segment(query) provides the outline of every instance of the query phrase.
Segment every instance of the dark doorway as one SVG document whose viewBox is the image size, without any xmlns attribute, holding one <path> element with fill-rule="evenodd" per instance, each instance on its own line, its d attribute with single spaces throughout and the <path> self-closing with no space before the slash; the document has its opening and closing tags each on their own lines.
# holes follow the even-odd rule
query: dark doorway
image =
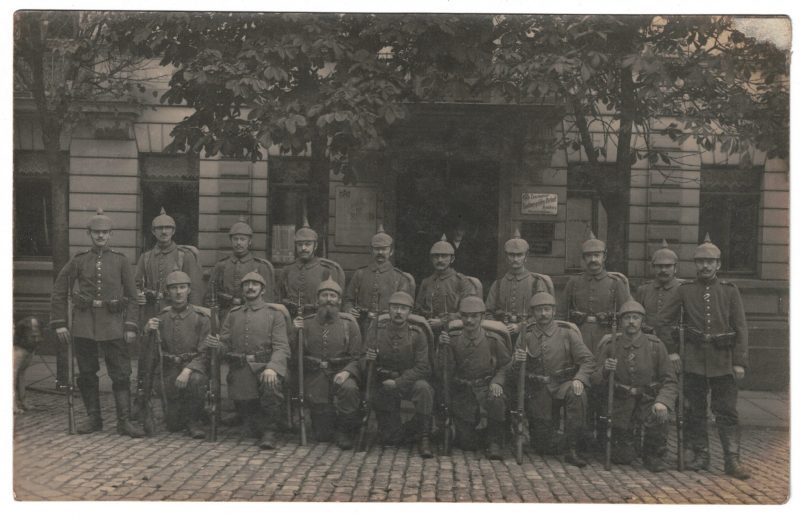
<svg viewBox="0 0 800 517">
<path fill-rule="evenodd" d="M 143 251 L 152 248 L 155 244 L 156 240 L 151 231 L 151 223 L 163 207 L 168 215 L 176 221 L 176 231 L 172 241 L 180 244 L 197 246 L 198 228 L 198 211 L 199 195 L 197 182 L 187 181 L 149 181 L 142 183 L 143 221 Z"/>
<path fill-rule="evenodd" d="M 417 280 L 417 285 L 432 272 L 429 254 L 432 244 L 445 233 L 452 244 L 458 227 L 465 232 L 456 253 L 455 267 L 457 271 L 480 279 L 486 292 L 497 274 L 497 235 L 499 204 L 499 164 L 490 160 L 468 160 L 442 156 L 429 158 L 412 159 L 405 164 L 404 171 L 398 175 L 396 189 L 396 229 L 398 245 L 395 254 L 395 262 L 402 270 L 412 273 Z"/>
</svg>

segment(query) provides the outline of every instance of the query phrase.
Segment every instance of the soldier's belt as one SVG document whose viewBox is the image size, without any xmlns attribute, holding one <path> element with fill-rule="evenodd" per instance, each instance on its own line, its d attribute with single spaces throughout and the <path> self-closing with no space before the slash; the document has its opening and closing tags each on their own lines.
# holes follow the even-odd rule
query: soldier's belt
<svg viewBox="0 0 800 517">
<path fill-rule="evenodd" d="M 74 303 L 76 309 L 83 310 L 87 310 L 91 308 L 99 309 L 102 308 L 106 308 L 113 313 L 121 312 L 124 308 L 126 303 L 124 299 L 118 300 L 119 299 L 107 300 L 100 300 L 82 296 L 77 296 Z"/>
<path fill-rule="evenodd" d="M 604 312 L 596 313 L 588 313 L 572 310 L 574 311 L 570 311 L 570 321 L 580 326 L 585 323 L 595 324 L 607 326 L 611 326 L 613 313 Z"/>
<path fill-rule="evenodd" d="M 174 354 L 162 353 L 162 358 L 165 363 L 171 363 L 177 366 L 180 366 L 189 363 L 199 354 L 195 353 Z"/>
<path fill-rule="evenodd" d="M 264 352 L 260 352 L 255 354 L 226 353 L 223 357 L 223 360 L 233 367 L 241 368 L 249 363 L 268 363 L 271 357 L 271 353 Z"/>
<path fill-rule="evenodd" d="M 527 380 L 535 384 L 542 384 L 546 385 L 550 383 L 551 377 L 547 375 L 543 375 L 531 373 L 526 373 Z"/>
<path fill-rule="evenodd" d="M 630 398 L 639 399 L 645 402 L 655 400 L 661 387 L 661 383 L 654 383 L 644 386 L 632 386 L 619 383 L 615 383 L 614 388 L 614 396 L 621 399 L 625 399 Z"/>
<path fill-rule="evenodd" d="M 488 375 L 490 376 L 481 377 L 474 379 L 465 379 L 457 377 L 453 378 L 453 382 L 458 385 L 462 385 L 472 387 L 481 387 L 489 385 L 493 377 L 492 375 Z"/>
<path fill-rule="evenodd" d="M 395 379 L 399 378 L 401 374 L 399 371 L 393 370 L 386 368 L 380 367 L 376 367 L 375 373 L 381 381 L 391 379 Z"/>
<path fill-rule="evenodd" d="M 540 382 L 548 385 L 551 382 L 560 384 L 561 383 L 572 379 L 579 369 L 575 366 L 554 371 L 550 375 L 528 374 L 528 378 L 535 382 Z"/>
<path fill-rule="evenodd" d="M 693 327 L 687 327 L 687 334 L 690 341 L 703 344 L 710 344 L 719 349 L 733 348 L 735 344 L 736 331 L 732 331 L 723 333 L 713 334 L 707 334 Z"/>
<path fill-rule="evenodd" d="M 503 311 L 496 311 L 494 314 L 495 320 L 502 321 L 507 324 L 510 323 L 517 323 L 521 321 L 521 318 L 517 314 L 509 312 Z"/>
<path fill-rule="evenodd" d="M 346 356 L 342 357 L 323 359 L 311 356 L 304 356 L 304 369 L 309 371 L 330 370 L 339 370 L 353 360 L 350 356 Z"/>
<path fill-rule="evenodd" d="M 641 331 L 646 334 L 649 334 L 654 335 L 656 330 L 655 327 L 649 325 L 643 324 L 642 323 Z"/>
</svg>

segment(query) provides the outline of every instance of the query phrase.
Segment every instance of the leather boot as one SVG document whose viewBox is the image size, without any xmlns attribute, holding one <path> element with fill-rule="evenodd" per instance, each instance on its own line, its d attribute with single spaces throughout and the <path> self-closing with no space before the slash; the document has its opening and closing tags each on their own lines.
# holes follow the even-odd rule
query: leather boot
<svg viewBox="0 0 800 517">
<path fill-rule="evenodd" d="M 567 433 L 567 451 L 564 457 L 565 462 L 580 468 L 585 467 L 587 464 L 584 458 L 580 454 L 578 450 L 578 436 L 582 434 L 581 431 L 571 431 Z"/>
<path fill-rule="evenodd" d="M 421 458 L 432 458 L 433 456 L 430 440 L 431 418 L 430 416 L 424 416 L 420 415 L 419 417 L 420 426 L 419 430 L 420 438 L 418 447 Z"/>
<path fill-rule="evenodd" d="M 206 434 L 204 428 L 199 422 L 194 420 L 190 420 L 187 424 L 187 431 L 190 437 L 194 439 L 201 439 L 205 438 Z"/>
<path fill-rule="evenodd" d="M 313 439 L 318 442 L 329 442 L 333 440 L 336 423 L 336 416 L 332 409 L 327 407 L 320 407 L 321 405 L 311 407 L 311 427 Z"/>
<path fill-rule="evenodd" d="M 634 433 L 632 430 L 619 428 L 612 428 L 612 455 L 611 459 L 614 464 L 629 465 L 636 459 L 637 455 L 634 440 Z"/>
<path fill-rule="evenodd" d="M 499 422 L 491 421 L 490 419 L 487 430 L 489 442 L 488 452 L 487 455 L 490 460 L 503 460 L 503 430 L 502 426 Z"/>
<path fill-rule="evenodd" d="M 690 471 L 708 470 L 710 463 L 710 459 L 708 441 L 708 436 L 706 435 L 704 444 L 694 445 L 693 447 L 694 457 L 692 461 L 685 466 Z"/>
<path fill-rule="evenodd" d="M 275 449 L 275 435 L 274 431 L 268 429 L 263 432 L 258 445 L 260 449 L 269 450 Z"/>
<path fill-rule="evenodd" d="M 336 445 L 343 450 L 350 450 L 354 447 L 353 436 L 353 418 L 340 415 L 336 415 Z"/>
<path fill-rule="evenodd" d="M 77 434 L 88 434 L 102 430 L 103 426 L 101 414 L 99 395 L 99 386 L 87 386 L 85 385 L 80 387 L 81 396 L 88 415 L 88 420 L 77 426 L 76 430 Z"/>
<path fill-rule="evenodd" d="M 129 436 L 132 438 L 141 438 L 145 436 L 144 431 L 139 427 L 134 425 L 130 420 L 131 402 L 131 396 L 129 389 L 113 390 L 116 405 L 117 421 L 117 434 Z"/>
<path fill-rule="evenodd" d="M 223 426 L 232 427 L 242 425 L 243 421 L 240 414 L 234 411 L 235 412 L 227 412 L 223 413 L 220 419 L 220 424 Z"/>
<path fill-rule="evenodd" d="M 724 454 L 724 468 L 726 474 L 741 480 L 745 480 L 750 478 L 750 471 L 740 464 L 739 451 L 739 444 L 740 438 L 738 426 L 722 425 L 718 425 L 718 430 Z"/>
</svg>

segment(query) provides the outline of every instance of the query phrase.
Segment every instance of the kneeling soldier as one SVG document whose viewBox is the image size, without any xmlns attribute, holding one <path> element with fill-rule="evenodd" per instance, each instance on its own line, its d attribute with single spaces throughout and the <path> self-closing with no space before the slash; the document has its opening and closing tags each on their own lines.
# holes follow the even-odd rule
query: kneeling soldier
<svg viewBox="0 0 800 517">
<path fill-rule="evenodd" d="M 408 321 L 413 302 L 412 296 L 399 290 L 389 298 L 389 317 L 381 316 L 373 325 L 377 325 L 377 329 L 371 327 L 365 339 L 368 343 L 365 357 L 366 361 L 375 361 L 375 385 L 367 388 L 376 390 L 370 399 L 370 404 L 375 410 L 381 442 L 388 445 L 401 443 L 403 433 L 400 421 L 400 400 L 410 400 L 414 402 L 415 414 L 414 421 L 418 429 L 420 455 L 425 459 L 433 456 L 429 439 L 434 391 L 429 382 L 430 372 L 428 349 L 429 345 L 425 329 L 419 324 Z M 361 366 L 365 372 L 367 367 L 365 361 Z M 376 338 L 377 342 L 369 341 Z"/>
<path fill-rule="evenodd" d="M 295 327 L 304 329 L 303 365 L 305 398 L 310 404 L 312 423 L 312 431 L 315 441 L 330 442 L 336 430 L 336 445 L 345 451 L 353 448 L 353 436 L 359 425 L 359 412 L 361 397 L 358 383 L 359 373 L 358 361 L 362 353 L 361 337 L 358 325 L 354 317 L 340 311 L 342 289 L 335 281 L 328 279 L 321 282 L 317 287 L 318 309 L 316 315 L 294 318 Z"/>
<path fill-rule="evenodd" d="M 165 416 L 166 427 L 172 433 L 185 428 L 191 437 L 199 439 L 205 437 L 202 422 L 204 407 L 204 399 L 207 389 L 208 379 L 202 351 L 202 346 L 210 330 L 210 316 L 207 309 L 189 304 L 188 299 L 191 289 L 190 276 L 180 270 L 169 274 L 166 279 L 166 287 L 172 304 L 147 322 L 146 332 L 159 332 L 161 341 L 161 363 L 167 409 Z M 158 373 L 158 362 L 148 371 Z M 154 361 L 160 361 L 154 355 Z"/>
<path fill-rule="evenodd" d="M 448 372 L 452 372 L 451 394 L 453 420 L 455 427 L 455 443 L 463 450 L 475 450 L 479 448 L 480 434 L 485 428 L 488 433 L 488 455 L 490 459 L 502 459 L 502 447 L 506 407 L 501 370 L 510 360 L 509 351 L 501 336 L 493 332 L 487 332 L 481 327 L 486 308 L 483 301 L 474 295 L 461 299 L 459 311 L 464 331 L 440 334 L 440 343 L 446 347 Z"/>
<path fill-rule="evenodd" d="M 670 360 L 665 346 L 657 336 L 642 333 L 641 328 L 646 313 L 642 305 L 630 299 L 620 309 L 623 333 L 617 335 L 616 344 L 612 335 L 606 335 L 598 345 L 597 362 L 604 366 L 597 369 L 592 378 L 594 385 L 606 385 L 611 371 L 615 371 L 614 388 L 614 404 L 611 416 L 612 432 L 612 462 L 619 464 L 629 464 L 637 457 L 636 428 L 643 427 L 644 436 L 643 459 L 646 468 L 654 472 L 661 472 L 666 468 L 663 460 L 666 452 L 668 429 L 668 413 L 673 410 L 677 392 L 677 382 L 674 367 Z"/>
<path fill-rule="evenodd" d="M 557 452 L 558 446 L 555 442 L 555 426 L 553 422 L 553 403 L 566 407 L 565 432 L 567 443 L 567 452 L 564 458 L 566 462 L 579 467 L 585 466 L 586 462 L 578 453 L 577 442 L 583 431 L 586 416 L 587 398 L 587 387 L 595 367 L 594 357 L 585 345 L 576 326 L 572 323 L 554 320 L 556 302 L 553 296 L 545 292 L 538 292 L 530 301 L 534 321 L 528 324 L 518 342 L 513 361 L 504 370 L 505 377 L 510 381 L 518 378 L 515 374 L 522 363 L 526 362 L 525 412 L 531 432 L 531 444 L 538 453 Z"/>
<path fill-rule="evenodd" d="M 242 288 L 245 304 L 232 308 L 223 324 L 219 338 L 211 335 L 206 339 L 208 346 L 222 346 L 221 357 L 230 366 L 227 378 L 228 395 L 233 401 L 237 412 L 246 423 L 253 434 L 259 438 L 259 447 L 263 449 L 275 449 L 274 431 L 283 415 L 281 408 L 284 402 L 283 384 L 287 371 L 287 362 L 290 354 L 284 315 L 276 308 L 266 303 L 261 296 L 267 286 L 263 277 L 254 271 L 242 277 Z"/>
</svg>

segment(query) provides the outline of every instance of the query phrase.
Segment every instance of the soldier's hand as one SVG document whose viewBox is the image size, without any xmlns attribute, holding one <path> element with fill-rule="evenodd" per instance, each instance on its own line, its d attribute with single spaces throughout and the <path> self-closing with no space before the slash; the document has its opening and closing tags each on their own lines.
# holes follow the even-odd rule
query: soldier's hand
<svg viewBox="0 0 800 517">
<path fill-rule="evenodd" d="M 66 327 L 60 327 L 56 329 L 56 331 L 57 337 L 62 344 L 66 344 L 70 338 L 70 333 L 68 328 Z"/>
<path fill-rule="evenodd" d="M 507 331 L 511 334 L 515 334 L 519 332 L 519 324 L 511 323 L 507 323 L 506 326 Z"/>
<path fill-rule="evenodd" d="M 151 331 L 159 330 L 160 324 L 160 319 L 155 317 L 149 319 L 145 327 L 146 330 Z"/>
<path fill-rule="evenodd" d="M 682 362 L 680 357 L 678 353 L 673 353 L 668 356 L 674 367 L 676 374 L 680 374 L 682 371 Z"/>
<path fill-rule="evenodd" d="M 396 381 L 393 379 L 388 379 L 383 381 L 382 386 L 387 389 L 391 390 L 396 389 Z"/>
<path fill-rule="evenodd" d="M 653 406 L 652 411 L 658 423 L 664 423 L 667 421 L 668 413 L 668 408 L 664 404 L 660 402 L 656 402 Z"/>
<path fill-rule="evenodd" d="M 503 394 L 503 389 L 501 385 L 496 383 L 491 383 L 489 389 L 490 391 L 490 395 L 494 397 L 501 397 Z"/>
<path fill-rule="evenodd" d="M 442 325 L 442 320 L 439 318 L 429 318 L 427 321 L 429 325 L 433 328 L 440 328 Z"/>
<path fill-rule="evenodd" d="M 298 316 L 294 318 L 293 323 L 295 327 L 299 329 L 304 328 L 304 323 L 303 318 L 302 318 Z"/>
<path fill-rule="evenodd" d="M 525 349 L 521 348 L 516 348 L 514 352 L 514 356 L 513 360 L 516 362 L 526 362 L 527 358 L 527 352 Z"/>
<path fill-rule="evenodd" d="M 604 369 L 607 371 L 615 371 L 617 367 L 618 360 L 614 358 L 607 358 L 604 363 Z"/>
<path fill-rule="evenodd" d="M 348 312 L 354 317 L 357 319 L 360 318 L 361 314 L 359 310 L 357 308 L 353 307 L 351 308 L 350 308 Z"/>
<path fill-rule="evenodd" d="M 450 334 L 444 331 L 440 333 L 440 343 L 443 344 L 449 345 L 451 341 L 451 339 Z"/>
<path fill-rule="evenodd" d="M 179 389 L 184 389 L 188 384 L 188 382 L 192 373 L 192 370 L 188 368 L 183 368 L 183 369 L 176 379 L 175 386 Z"/>
<path fill-rule="evenodd" d="M 124 332 L 124 340 L 126 344 L 131 344 L 135 342 L 137 338 L 137 333 L 129 330 Z"/>
<path fill-rule="evenodd" d="M 741 366 L 733 366 L 733 370 L 735 379 L 738 380 L 742 380 L 745 376 L 745 368 Z"/>
<path fill-rule="evenodd" d="M 372 348 L 368 348 L 365 353 L 366 360 L 371 361 L 373 361 L 377 359 L 377 350 L 376 350 Z"/>
<path fill-rule="evenodd" d="M 278 388 L 278 377 L 277 373 L 273 370 L 267 367 L 261 374 L 261 381 L 266 384 L 270 388 L 274 390 Z"/>
<path fill-rule="evenodd" d="M 205 338 L 204 342 L 205 346 L 211 348 L 219 348 L 220 346 L 220 341 L 218 336 L 216 335 L 210 334 Z"/>
<path fill-rule="evenodd" d="M 338 385 L 342 385 L 350 376 L 350 373 L 346 371 L 341 371 L 335 375 L 333 379 L 334 383 Z"/>
<path fill-rule="evenodd" d="M 576 396 L 580 396 L 583 394 L 584 390 L 584 385 L 581 380 L 575 379 L 572 382 L 573 391 Z"/>
<path fill-rule="evenodd" d="M 144 292 L 144 291 L 139 290 L 141 291 L 137 291 L 136 300 L 136 304 L 140 306 L 143 306 L 147 304 L 147 298 Z"/>
</svg>

